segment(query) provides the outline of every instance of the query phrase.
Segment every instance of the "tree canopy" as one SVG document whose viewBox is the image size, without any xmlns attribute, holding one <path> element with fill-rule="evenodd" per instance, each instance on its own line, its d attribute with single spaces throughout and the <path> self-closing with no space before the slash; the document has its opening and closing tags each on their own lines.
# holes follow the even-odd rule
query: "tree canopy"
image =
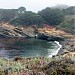
<svg viewBox="0 0 75 75">
<path fill-rule="evenodd" d="M 20 7 L 17 9 L 0 9 L 0 22 L 8 22 L 12 24 L 19 25 L 33 25 L 34 24 L 39 25 L 46 24 L 54 26 L 60 25 L 65 19 L 64 20 L 65 16 L 70 15 L 75 15 L 75 7 L 73 6 L 67 8 L 65 9 L 61 9 L 63 10 L 56 8 L 52 8 L 48 7 L 40 11 L 37 12 L 39 13 L 35 13 L 31 11 L 27 11 L 25 7 Z"/>
<path fill-rule="evenodd" d="M 66 9 L 63 9 L 64 14 L 69 15 L 75 15 L 75 7 L 73 6 L 70 7 Z"/>
<path fill-rule="evenodd" d="M 30 11 L 26 11 L 25 13 L 10 21 L 10 23 L 17 24 L 18 25 L 19 24 L 23 25 L 27 25 L 40 24 L 44 23 L 44 22 L 43 18 L 39 15 Z"/>
<path fill-rule="evenodd" d="M 63 20 L 64 19 L 64 15 L 62 11 L 58 9 L 52 9 L 48 7 L 44 9 L 43 10 L 38 12 L 38 13 L 43 19 L 44 17 L 44 21 L 45 20 L 47 24 L 53 25 L 57 25 L 60 24 Z"/>
</svg>

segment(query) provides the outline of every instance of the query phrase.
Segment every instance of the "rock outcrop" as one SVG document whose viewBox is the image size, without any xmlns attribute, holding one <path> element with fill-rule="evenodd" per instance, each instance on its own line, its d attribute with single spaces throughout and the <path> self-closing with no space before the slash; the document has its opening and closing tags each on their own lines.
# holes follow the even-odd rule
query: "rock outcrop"
<svg viewBox="0 0 75 75">
<path fill-rule="evenodd" d="M 57 41 L 64 40 L 64 36 L 65 37 L 69 34 L 63 31 L 59 30 L 58 30 L 55 28 L 50 28 L 52 29 L 48 28 L 38 28 L 38 34 L 37 38 L 45 40 L 52 41 L 56 40 Z"/>
<path fill-rule="evenodd" d="M 67 36 L 65 35 L 69 35 L 63 31 L 59 30 L 58 30 L 55 28 L 44 28 L 46 27 L 42 28 L 36 28 L 32 26 L 28 27 L 16 26 L 5 23 L 6 24 L 0 24 L 0 37 L 22 37 L 35 38 L 46 40 L 51 41 L 58 40 L 56 41 L 63 40 L 65 39 L 63 38 Z"/>
<path fill-rule="evenodd" d="M 37 35 L 34 33 L 34 29 L 31 27 L 26 27 L 28 28 L 23 27 L 19 27 L 7 24 L 3 24 L 1 25 L 0 26 L 0 37 L 35 37 Z"/>
</svg>

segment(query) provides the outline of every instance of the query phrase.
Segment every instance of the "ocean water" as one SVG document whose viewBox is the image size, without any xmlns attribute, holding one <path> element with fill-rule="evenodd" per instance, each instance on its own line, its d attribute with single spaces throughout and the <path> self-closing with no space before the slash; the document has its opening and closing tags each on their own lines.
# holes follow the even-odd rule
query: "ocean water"
<svg viewBox="0 0 75 75">
<path fill-rule="evenodd" d="M 41 57 L 45 56 L 46 57 L 50 57 L 54 54 L 57 54 L 59 46 L 58 46 L 56 42 L 50 41 L 42 40 L 31 38 L 0 38 L 0 57 L 4 57 L 11 58 L 18 56 L 23 57 L 40 57 L 41 55 Z"/>
</svg>

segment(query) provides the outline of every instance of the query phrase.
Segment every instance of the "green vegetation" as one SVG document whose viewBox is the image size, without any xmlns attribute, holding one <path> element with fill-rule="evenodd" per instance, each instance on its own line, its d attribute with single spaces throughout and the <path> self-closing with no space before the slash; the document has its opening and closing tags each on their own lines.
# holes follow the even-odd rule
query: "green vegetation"
<svg viewBox="0 0 75 75">
<path fill-rule="evenodd" d="M 58 25 L 63 21 L 64 17 L 64 15 L 62 11 L 58 9 L 52 9 L 48 7 L 44 9 L 43 10 L 38 12 L 39 15 L 43 18 L 44 18 L 44 19 L 46 22 L 46 24 L 53 25 Z"/>
<path fill-rule="evenodd" d="M 44 23 L 44 22 L 43 18 L 39 15 L 30 11 L 26 11 L 26 12 L 22 14 L 16 18 L 10 21 L 10 23 L 20 25 L 30 25 L 39 24 L 37 25 Z"/>
<path fill-rule="evenodd" d="M 75 34 L 75 26 L 73 25 L 75 25 L 74 21 L 75 23 L 75 19 L 72 19 L 68 18 L 70 19 L 66 18 L 58 27 L 61 29 L 62 29 L 67 32 L 74 34 Z"/>
<path fill-rule="evenodd" d="M 45 24 L 51 25 L 57 27 L 59 26 L 61 29 L 61 26 L 64 30 L 68 29 L 66 30 L 70 30 L 74 28 L 74 24 L 75 18 L 74 19 L 75 15 L 75 7 L 73 6 L 69 6 L 71 7 L 63 8 L 64 9 L 48 7 L 40 11 L 37 12 L 39 13 L 35 13 L 31 11 L 27 11 L 25 7 L 20 7 L 17 9 L 0 9 L 0 22 L 9 22 L 11 24 L 17 25 L 21 25 L 26 26 L 24 25 L 28 26 L 32 25 L 36 25 L 40 27 Z"/>
<path fill-rule="evenodd" d="M 41 58 L 37 57 L 34 58 L 35 57 L 31 58 L 22 58 L 18 57 L 13 60 L 6 59 L 4 58 L 0 58 L 0 75 L 21 75 L 25 74 L 23 75 L 26 75 L 26 72 L 27 70 L 29 75 L 34 75 L 34 74 L 33 73 L 35 73 L 35 75 L 37 75 L 38 75 L 39 71 L 41 74 L 40 75 L 44 75 L 41 73 L 43 72 L 42 69 L 43 66 L 50 62 L 51 58 L 39 57 Z M 12 74 L 16 72 L 18 74 Z M 19 74 L 22 73 L 23 73 L 23 74 Z M 30 73 L 31 73 L 32 74 L 30 74 Z"/>
<path fill-rule="evenodd" d="M 39 25 L 37 26 L 41 25 L 40 26 L 44 24 L 46 24 L 51 25 L 64 30 L 73 34 L 75 33 L 75 25 L 74 27 L 75 17 L 74 19 L 75 15 L 75 7 L 71 6 L 73 7 L 69 7 L 65 9 L 59 10 L 61 9 L 54 8 L 50 8 L 48 7 L 42 10 L 37 13 L 35 13 L 31 11 L 26 11 L 26 8 L 24 7 L 20 7 L 17 9 L 0 9 L 0 22 L 7 22 L 11 24 L 17 25 L 21 25 L 25 26 L 26 24 L 26 26 L 33 25 Z M 32 75 L 75 75 L 75 57 L 66 59 L 67 58 L 63 58 L 63 56 L 60 56 L 56 57 L 56 56 L 52 58 L 46 58 L 44 57 L 40 58 L 42 57 L 36 58 L 38 57 L 34 58 L 35 57 L 31 58 L 15 58 L 14 60 L 10 60 L 2 58 L 0 58 L 0 75 L 5 75 L 9 73 L 11 73 L 8 75 L 22 75 L 20 74 L 11 74 L 14 73 L 23 73 L 21 72 L 26 73 L 28 72 L 29 74 L 30 72 L 35 74 Z M 3 33 L 7 35 L 8 34 L 10 34 L 6 32 L 8 31 L 6 29 L 4 33 L 4 30 Z M 19 29 L 18 28 L 16 32 L 16 30 L 15 28 L 16 33 L 17 31 L 22 31 Z M 73 46 L 73 45 L 74 44 L 70 45 Z M 71 49 L 70 46 L 69 49 Z M 65 45 L 67 46 L 66 43 Z M 73 49 L 75 49 L 74 47 Z M 9 28 L 10 30 L 10 27 Z M 11 29 L 12 31 L 12 28 Z M 18 59 L 20 60 L 17 60 Z"/>
<path fill-rule="evenodd" d="M 31 25 L 35 24 L 38 25 L 45 24 L 54 25 L 58 25 L 66 19 L 63 18 L 67 15 L 75 15 L 75 7 L 74 6 L 70 6 L 72 7 L 69 7 L 65 9 L 66 8 L 62 9 L 56 8 L 52 8 L 48 7 L 40 11 L 37 12 L 39 13 L 35 13 L 31 11 L 26 11 L 26 8 L 24 7 L 20 7 L 17 9 L 0 9 L 0 22 L 9 22 L 13 24 L 22 25 Z"/>
<path fill-rule="evenodd" d="M 24 74 L 28 73 L 30 75 L 34 73 L 35 75 L 39 75 L 37 74 L 42 75 L 75 75 L 75 57 L 74 60 L 70 58 L 62 58 L 62 55 L 61 58 L 57 57 L 52 58 L 38 57 L 33 58 L 35 57 L 31 58 L 22 58 L 18 57 L 13 60 L 3 59 L 5 58 L 0 58 L 0 75 L 7 75 L 5 74 L 9 75 L 7 74 L 12 75 L 21 75 L 21 73 Z"/>
<path fill-rule="evenodd" d="M 64 14 L 67 15 L 75 15 L 75 7 L 73 6 L 70 7 L 66 9 L 63 9 Z"/>
<path fill-rule="evenodd" d="M 43 70 L 45 70 L 47 75 L 75 75 L 75 62 L 73 60 L 69 59 L 66 59 L 62 60 L 64 59 L 61 60 L 51 61 L 48 65 L 43 68 Z"/>
</svg>

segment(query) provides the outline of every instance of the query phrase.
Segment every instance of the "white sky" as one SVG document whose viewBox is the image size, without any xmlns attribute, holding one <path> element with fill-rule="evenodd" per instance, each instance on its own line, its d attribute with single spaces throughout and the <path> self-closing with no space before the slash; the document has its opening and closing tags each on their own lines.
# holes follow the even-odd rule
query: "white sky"
<svg viewBox="0 0 75 75">
<path fill-rule="evenodd" d="M 36 12 L 45 8 L 48 7 L 54 6 L 58 4 L 63 4 L 71 6 L 75 6 L 75 0 L 0 0 L 0 8 L 4 8 L 8 9 L 13 8 L 17 8 L 21 6 L 23 6 L 27 9 L 25 10 L 29 10 L 35 12 Z"/>
</svg>

